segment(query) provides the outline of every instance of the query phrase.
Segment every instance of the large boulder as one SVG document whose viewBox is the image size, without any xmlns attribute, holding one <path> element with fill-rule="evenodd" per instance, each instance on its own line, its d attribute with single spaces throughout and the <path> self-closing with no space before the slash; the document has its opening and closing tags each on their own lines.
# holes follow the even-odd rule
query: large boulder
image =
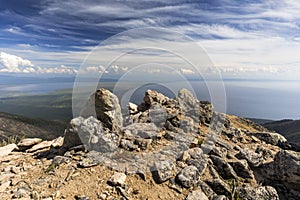
<svg viewBox="0 0 300 200">
<path fill-rule="evenodd" d="M 279 145 L 287 142 L 286 138 L 283 136 L 277 133 L 267 132 L 260 132 L 252 134 L 261 140 L 269 144 L 274 145 Z"/>
<path fill-rule="evenodd" d="M 91 96 L 85 107 L 83 109 L 81 113 L 81 116 L 86 117 L 93 116 L 100 120 L 103 124 L 106 127 L 113 131 L 118 131 L 123 125 L 123 119 L 121 109 L 119 102 L 118 97 L 109 91 L 103 88 L 101 88 L 98 90 L 93 94 Z"/>
<path fill-rule="evenodd" d="M 179 90 L 177 98 L 178 98 L 179 104 L 182 112 L 187 116 L 191 117 L 194 121 L 199 123 L 200 122 L 199 120 L 201 115 L 199 102 L 198 99 L 196 99 L 190 91 L 186 89 L 183 89 Z"/>
<path fill-rule="evenodd" d="M 63 147 L 68 148 L 79 145 L 83 143 L 89 150 L 94 150 L 102 152 L 109 152 L 113 151 L 118 147 L 119 143 L 119 139 L 118 135 L 104 128 L 102 122 L 92 116 L 86 119 L 82 117 L 72 119 L 69 125 L 69 128 L 66 129 L 64 139 L 64 143 Z"/>
<path fill-rule="evenodd" d="M 292 183 L 300 185 L 300 152 L 296 152 L 287 150 L 280 150 L 276 155 L 273 162 L 266 166 L 265 170 L 265 174 L 267 174 L 269 178 L 276 181 Z"/>
</svg>

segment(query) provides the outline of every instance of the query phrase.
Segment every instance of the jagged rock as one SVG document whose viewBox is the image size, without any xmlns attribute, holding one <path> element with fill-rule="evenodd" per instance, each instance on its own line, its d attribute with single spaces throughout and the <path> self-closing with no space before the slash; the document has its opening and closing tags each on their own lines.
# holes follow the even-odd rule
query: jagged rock
<svg viewBox="0 0 300 200">
<path fill-rule="evenodd" d="M 198 185 L 198 187 L 202 189 L 202 190 L 206 195 L 207 197 L 211 197 L 215 195 L 215 192 L 209 187 L 211 186 L 209 186 L 203 181 L 199 180 Z"/>
<path fill-rule="evenodd" d="M 126 175 L 123 173 L 115 172 L 108 181 L 108 185 L 109 184 L 113 186 L 123 186 L 125 183 L 126 179 Z"/>
<path fill-rule="evenodd" d="M 234 156 L 236 156 L 236 158 L 241 159 L 246 159 L 247 161 L 250 165 L 250 166 L 257 167 L 262 164 L 263 160 L 262 155 L 255 152 L 249 149 L 245 148 L 246 149 L 240 149 L 240 152 Z"/>
<path fill-rule="evenodd" d="M 188 188 L 192 187 L 197 184 L 198 181 L 200 176 L 198 169 L 194 166 L 191 165 L 186 167 L 182 170 L 179 173 L 176 177 L 177 182 L 181 184 L 183 187 Z"/>
<path fill-rule="evenodd" d="M 220 157 L 212 155 L 210 157 L 214 164 L 214 165 L 219 173 L 224 179 L 237 178 L 237 176 L 234 170 L 230 164 L 225 161 L 225 160 Z"/>
<path fill-rule="evenodd" d="M 64 144 L 63 147 L 68 148 L 79 145 L 79 144 L 84 143 L 89 150 L 93 150 L 101 152 L 111 152 L 118 148 L 119 143 L 119 139 L 118 135 L 103 128 L 103 123 L 92 116 L 86 119 L 82 117 L 75 118 L 71 120 L 69 128 L 65 132 Z"/>
<path fill-rule="evenodd" d="M 273 187 L 269 186 L 263 186 L 255 188 L 249 187 L 238 187 L 237 190 L 238 193 L 240 198 L 246 200 L 268 200 L 270 199 L 275 200 L 279 200 L 279 197 L 276 190 Z"/>
<path fill-rule="evenodd" d="M 103 124 L 106 127 L 113 131 L 118 131 L 123 125 L 123 119 L 121 109 L 119 102 L 118 97 L 109 91 L 103 88 L 100 88 L 93 94 L 91 96 L 85 107 L 81 112 L 81 116 L 85 117 L 96 116 Z"/>
<path fill-rule="evenodd" d="M 271 150 L 268 149 L 262 146 L 258 146 L 255 151 L 255 153 L 257 153 L 261 155 L 263 160 L 266 160 L 270 158 L 274 158 L 274 156 Z"/>
<path fill-rule="evenodd" d="M 33 152 L 44 149 L 49 148 L 51 147 L 52 143 L 52 141 L 43 141 L 33 146 L 29 149 L 28 149 L 25 151 L 31 153 Z"/>
<path fill-rule="evenodd" d="M 157 132 L 159 130 L 155 124 L 153 123 L 134 123 L 132 124 L 131 124 L 123 128 L 123 131 L 130 130 L 132 134 L 136 135 L 138 134 L 138 130 L 142 130 L 146 132 Z"/>
<path fill-rule="evenodd" d="M 253 174 L 251 170 L 248 165 L 247 161 L 243 159 L 242 160 L 238 160 L 230 162 L 228 163 L 231 165 L 238 176 L 244 178 L 253 178 Z"/>
<path fill-rule="evenodd" d="M 165 139 L 170 140 L 174 140 L 174 139 L 176 135 L 176 133 L 168 131 L 167 133 L 166 131 L 166 134 L 164 136 Z"/>
<path fill-rule="evenodd" d="M 160 161 L 156 162 L 154 167 L 152 173 L 154 180 L 158 183 L 162 183 L 173 177 L 173 171 L 172 173 L 173 168 L 173 164 L 171 162 L 165 161 Z"/>
<path fill-rule="evenodd" d="M 212 180 L 206 180 L 206 182 L 214 191 L 215 192 L 219 195 L 221 195 L 230 196 L 231 194 L 231 190 L 229 186 L 223 181 L 220 179 L 214 179 Z"/>
<path fill-rule="evenodd" d="M 34 145 L 38 144 L 38 143 L 42 142 L 42 139 L 38 138 L 24 138 L 26 139 L 22 139 L 17 145 L 20 150 L 23 151 L 30 148 Z"/>
<path fill-rule="evenodd" d="M 210 153 L 209 154 L 224 158 L 225 156 L 226 158 L 227 153 L 227 149 L 224 147 L 214 147 Z"/>
<path fill-rule="evenodd" d="M 149 121 L 155 124 L 156 126 L 161 128 L 165 126 L 166 121 L 168 117 L 168 113 L 167 112 L 163 107 L 158 104 L 159 105 L 152 106 L 149 110 Z"/>
<path fill-rule="evenodd" d="M 127 187 L 125 186 L 124 188 L 119 186 L 116 186 L 116 189 L 119 194 L 124 198 L 121 199 L 129 200 L 130 199 L 129 194 L 129 187 Z"/>
<path fill-rule="evenodd" d="M 138 110 L 138 106 L 136 104 L 129 102 L 128 105 L 129 114 L 131 115 L 135 114 L 139 112 Z"/>
<path fill-rule="evenodd" d="M 200 101 L 200 113 L 201 111 L 200 122 L 203 124 L 209 124 L 211 121 L 213 114 L 214 110 L 213 106 L 210 102 L 206 101 Z"/>
<path fill-rule="evenodd" d="M 207 196 L 206 196 L 201 189 L 199 189 L 192 191 L 186 198 L 186 200 L 209 200 Z"/>
<path fill-rule="evenodd" d="M 265 173 L 264 173 L 269 179 L 283 182 L 283 181 L 291 183 L 298 184 L 300 183 L 300 152 L 296 152 L 287 150 L 280 150 L 276 155 L 273 162 L 265 166 Z"/>
<path fill-rule="evenodd" d="M 63 137 L 59 137 L 57 138 L 53 140 L 52 139 L 52 143 L 51 146 L 55 148 L 61 147 L 63 145 L 64 139 Z"/>
<path fill-rule="evenodd" d="M 254 133 L 252 134 L 261 140 L 269 144 L 273 145 L 277 145 L 282 144 L 286 142 L 287 142 L 286 138 L 283 136 L 277 133 L 267 132 L 257 132 L 259 133 Z"/>
<path fill-rule="evenodd" d="M 183 152 L 179 159 L 183 161 L 185 161 L 192 158 L 194 159 L 198 159 L 202 158 L 203 152 L 201 148 L 197 147 L 193 148 L 191 148 Z"/>
<path fill-rule="evenodd" d="M 143 150 L 145 150 L 151 147 L 152 139 L 137 138 L 134 140 L 134 144 L 139 145 L 137 146 Z"/>
<path fill-rule="evenodd" d="M 206 160 L 203 156 L 200 160 L 200 158 L 198 159 L 189 159 L 185 162 L 189 165 L 194 166 L 198 169 L 199 175 L 202 175 L 204 172 L 207 166 L 207 158 Z"/>
<path fill-rule="evenodd" d="M 181 118 L 180 123 L 180 124 L 179 128 L 183 130 L 186 133 L 197 133 L 198 131 L 199 124 L 195 123 L 193 119 L 190 117 L 185 116 Z"/>
<path fill-rule="evenodd" d="M 1 147 L 0 148 L 0 158 L 3 157 L 7 156 L 8 155 L 14 150 L 18 148 L 16 144 L 8 144 L 8 145 Z"/>
<path fill-rule="evenodd" d="M 178 96 L 177 96 L 179 103 L 181 109 L 183 113 L 187 116 L 192 118 L 197 124 L 198 122 L 199 124 L 201 115 L 199 102 L 188 89 L 182 89 L 178 91 Z"/>
<path fill-rule="evenodd" d="M 144 105 L 140 106 L 139 105 L 139 110 L 142 110 L 142 112 L 144 108 L 142 107 L 150 108 L 153 103 L 155 102 L 161 104 L 162 104 L 166 103 L 169 99 L 169 98 L 158 92 L 153 90 L 147 90 L 145 93 L 144 101 Z"/>
<path fill-rule="evenodd" d="M 120 146 L 125 149 L 129 151 L 132 151 L 138 149 L 139 146 L 134 144 L 132 141 L 128 140 L 122 139 L 120 143 Z"/>
<path fill-rule="evenodd" d="M 78 117 L 73 119 L 72 119 L 69 124 L 66 130 L 65 131 L 64 136 L 64 140 L 63 147 L 67 149 L 71 148 L 72 147 L 77 146 L 82 144 L 82 142 L 79 135 L 79 127 L 80 129 L 82 122 L 83 124 L 84 118 L 82 117 Z"/>
</svg>

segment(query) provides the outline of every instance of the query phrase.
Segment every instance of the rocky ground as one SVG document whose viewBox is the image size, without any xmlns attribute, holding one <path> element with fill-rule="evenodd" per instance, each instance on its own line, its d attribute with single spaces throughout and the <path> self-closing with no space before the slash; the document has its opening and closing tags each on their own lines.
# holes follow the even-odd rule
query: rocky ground
<svg viewBox="0 0 300 200">
<path fill-rule="evenodd" d="M 279 134 L 272 132 L 248 120 L 237 117 L 214 112 L 213 107 L 209 102 L 197 101 L 190 92 L 184 89 L 179 91 L 177 98 L 171 99 L 155 91 L 146 91 L 144 101 L 139 105 L 130 103 L 127 111 L 121 111 L 118 99 L 115 95 L 104 89 L 99 89 L 89 100 L 80 117 L 73 119 L 65 131 L 65 135 L 49 141 L 33 138 L 27 138 L 16 144 L 11 144 L 0 148 L 0 199 L 181 199 L 193 200 L 204 199 L 223 200 L 228 199 L 266 200 L 273 199 L 300 199 L 300 157 L 299 148 L 287 142 L 285 138 Z M 125 116 L 122 112 L 129 114 Z"/>
</svg>

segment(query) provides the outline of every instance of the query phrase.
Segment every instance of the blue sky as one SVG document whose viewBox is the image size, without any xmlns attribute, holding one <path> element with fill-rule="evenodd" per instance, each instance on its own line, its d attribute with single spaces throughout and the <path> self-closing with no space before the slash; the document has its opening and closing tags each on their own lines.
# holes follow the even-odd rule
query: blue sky
<svg viewBox="0 0 300 200">
<path fill-rule="evenodd" d="M 31 0 L 22 1 L 14 0 L 0 0 L 0 73 L 42 73 L 75 74 L 83 61 L 90 51 L 101 42 L 114 35 L 133 28 L 154 27 L 161 27 L 179 32 L 190 37 L 197 43 L 203 47 L 213 62 L 220 70 L 224 76 L 233 77 L 254 77 L 265 78 L 272 77 L 278 79 L 299 79 L 300 71 L 300 33 L 300 2 L 295 0 L 271 1 L 254 1 L 250 0 L 244 1 L 225 0 L 213 1 L 187 1 L 169 0 L 163 1 L 155 0 L 143 1 L 135 0 L 119 1 L 103 0 L 99 1 L 91 0 L 80 1 L 66 0 L 62 1 L 56 0 L 43 0 L 39 1 Z M 120 66 L 124 68 L 129 66 Z"/>
</svg>

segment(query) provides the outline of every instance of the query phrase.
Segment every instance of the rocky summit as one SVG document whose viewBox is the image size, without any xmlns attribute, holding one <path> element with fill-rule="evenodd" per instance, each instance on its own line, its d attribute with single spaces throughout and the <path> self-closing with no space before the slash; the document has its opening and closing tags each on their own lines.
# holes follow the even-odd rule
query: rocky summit
<svg viewBox="0 0 300 200">
<path fill-rule="evenodd" d="M 216 112 L 210 102 L 197 100 L 191 92 L 185 89 L 180 90 L 176 98 L 171 99 L 156 91 L 147 90 L 143 101 L 139 106 L 129 102 L 128 108 L 121 108 L 118 98 L 108 90 L 101 88 L 92 95 L 83 109 L 80 116 L 71 120 L 63 136 L 52 140 L 42 140 L 38 138 L 26 138 L 18 143 L 0 147 L 0 199 L 112 199 L 157 199 L 218 200 L 234 199 L 257 200 L 300 199 L 300 153 L 298 147 L 291 144 L 281 135 L 270 131 L 248 120 L 239 117 Z"/>
</svg>

